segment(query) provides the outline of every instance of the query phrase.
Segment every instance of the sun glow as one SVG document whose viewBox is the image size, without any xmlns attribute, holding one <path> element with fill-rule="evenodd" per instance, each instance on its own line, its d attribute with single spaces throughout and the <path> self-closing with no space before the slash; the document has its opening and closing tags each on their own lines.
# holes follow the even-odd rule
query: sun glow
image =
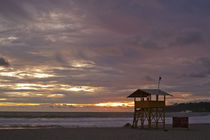
<svg viewBox="0 0 210 140">
<path fill-rule="evenodd" d="M 62 94 L 50 94 L 46 97 L 51 98 L 61 98 L 65 96 Z"/>
<path fill-rule="evenodd" d="M 0 106 L 40 106 L 40 104 L 36 103 L 17 103 L 9 102 L 5 102 L 1 103 L 0 101 Z"/>
<path fill-rule="evenodd" d="M 3 45 L 9 44 L 18 39 L 19 38 L 14 36 L 11 36 L 7 37 L 0 37 L 0 44 Z"/>
<path fill-rule="evenodd" d="M 21 97 L 19 96 L 24 97 L 30 96 L 30 93 L 28 92 L 6 92 L 5 94 L 9 96 L 10 97 Z"/>
<path fill-rule="evenodd" d="M 35 73 L 34 72 L 33 77 L 38 78 L 43 78 L 54 77 L 56 75 L 44 73 Z"/>
<path fill-rule="evenodd" d="M 135 106 L 133 104 L 133 102 L 107 102 L 105 103 L 90 104 L 75 104 L 65 103 L 61 103 L 53 104 L 56 106 L 67 106 L 82 107 L 131 107 Z"/>
<path fill-rule="evenodd" d="M 133 102 L 108 102 L 104 103 L 100 103 L 94 105 L 96 106 L 103 107 L 129 107 L 133 106 Z"/>
<path fill-rule="evenodd" d="M 64 94 L 53 94 L 47 93 L 43 94 L 45 93 L 40 93 L 26 92 L 6 92 L 5 94 L 9 97 L 39 97 L 54 98 L 61 98 L 65 96 Z M 3 97 L 2 100 L 4 99 Z M 1 101 L 1 97 L 0 99 Z"/>
<path fill-rule="evenodd" d="M 28 90 L 39 91 L 37 90 L 42 91 L 64 91 L 81 92 L 95 92 L 95 91 L 100 89 L 100 87 L 83 86 L 75 86 L 60 84 L 52 84 L 36 83 L 2 83 L 0 86 L 1 87 L 6 89 L 15 90 Z"/>
<path fill-rule="evenodd" d="M 19 79 L 32 78 L 44 78 L 55 77 L 55 75 L 50 71 L 46 68 L 42 67 L 44 68 L 26 68 L 23 70 L 24 69 L 15 70 L 12 68 L 7 70 L 7 72 L 5 68 L 0 68 L 0 70 L 4 70 L 0 72 L 0 76 L 11 77 L 15 77 Z"/>
<path fill-rule="evenodd" d="M 10 102 L 4 101 L 6 102 L 0 102 L 0 107 L 34 107 L 39 110 L 39 109 L 41 110 L 45 108 L 46 109 L 50 109 L 62 111 L 67 111 L 71 110 L 78 111 L 86 111 L 90 110 L 91 111 L 93 109 L 99 111 L 119 111 L 130 111 L 130 109 L 133 109 L 133 104 L 129 102 L 110 102 L 94 104 L 86 104 L 68 103 L 24 103 L 20 102 L 18 103 L 14 102 Z M 51 97 L 49 98 L 54 98 L 54 96 L 61 96 L 56 94 L 55 94 Z"/>
<path fill-rule="evenodd" d="M 72 87 L 64 90 L 70 91 L 74 91 L 77 92 L 82 91 L 89 92 L 93 92 L 96 90 L 87 86 L 82 86 L 80 87 Z"/>
<path fill-rule="evenodd" d="M 16 77 L 17 72 L 0 72 L 0 76 L 12 77 Z"/>
<path fill-rule="evenodd" d="M 0 70 L 5 70 L 5 68 L 0 66 Z"/>
<path fill-rule="evenodd" d="M 15 89 L 25 89 L 34 90 L 38 90 L 38 87 L 37 89 L 36 84 L 20 83 L 17 83 L 14 88 Z"/>
<path fill-rule="evenodd" d="M 88 68 L 93 67 L 95 63 L 91 61 L 86 61 L 82 60 L 84 61 L 76 61 L 72 63 L 72 66 L 76 68 Z"/>
</svg>

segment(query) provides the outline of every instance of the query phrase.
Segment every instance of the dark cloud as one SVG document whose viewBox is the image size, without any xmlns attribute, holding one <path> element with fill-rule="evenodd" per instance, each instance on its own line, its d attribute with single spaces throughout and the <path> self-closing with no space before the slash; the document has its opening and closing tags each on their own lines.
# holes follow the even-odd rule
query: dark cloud
<svg viewBox="0 0 210 140">
<path fill-rule="evenodd" d="M 193 65 L 194 69 L 195 69 L 194 72 L 190 73 L 189 75 L 190 77 L 199 78 L 207 78 L 210 74 L 210 58 L 208 57 L 200 57 L 202 58 L 198 58 Z"/>
<path fill-rule="evenodd" d="M 56 61 L 60 63 L 61 65 L 68 64 L 65 59 L 62 55 L 63 54 L 57 53 L 56 52 L 55 57 Z"/>
<path fill-rule="evenodd" d="M 202 72 L 200 73 L 193 73 L 189 74 L 189 77 L 198 78 L 204 78 L 208 76 L 207 73 Z"/>
<path fill-rule="evenodd" d="M 125 97 L 130 93 L 129 89 L 144 88 L 156 88 L 157 78 L 160 74 L 164 76 L 161 87 L 169 91 L 193 92 L 193 95 L 206 96 L 209 90 L 208 86 L 203 84 L 208 82 L 210 71 L 209 46 L 210 42 L 208 39 L 210 35 L 209 27 L 210 23 L 209 16 L 210 10 L 209 6 L 210 2 L 207 0 L 200 1 L 196 0 L 169 1 L 165 0 L 109 0 L 103 1 L 91 0 L 87 1 L 81 0 L 24 0 L 20 1 L 12 0 L 2 0 L 0 7 L 0 56 L 7 56 L 8 60 L 12 60 L 13 65 L 13 69 L 3 71 L 1 78 L 6 86 L 8 84 L 23 83 L 50 84 L 50 83 L 76 86 L 86 86 L 101 87 L 99 91 L 90 94 L 79 92 L 75 93 L 67 91 L 42 91 L 43 94 L 58 93 L 65 95 L 66 97 L 52 100 L 52 102 L 79 103 L 90 103 L 105 102 L 117 100 L 126 100 Z M 21 75 L 25 75 L 24 71 L 29 71 L 32 69 L 45 73 L 55 75 L 55 77 L 37 78 L 32 77 L 18 78 L 11 77 L 17 72 Z M 17 102 L 49 102 L 50 99 L 38 97 L 24 97 L 23 100 L 19 99 L 13 99 Z M 1 88 L 3 92 L 29 92 L 36 93 L 36 90 L 12 89 L 7 90 Z M 9 63 L 4 58 L 0 58 L 0 66 L 9 66 Z M 81 67 L 72 66 L 73 62 Z M 6 76 L 8 71 L 10 77 Z M 7 98 L 6 93 L 3 98 Z"/>
<path fill-rule="evenodd" d="M 149 76 L 146 76 L 144 77 L 145 81 L 152 82 L 156 81 L 155 80 L 153 77 Z"/>
<path fill-rule="evenodd" d="M 201 64 L 202 65 L 207 68 L 210 69 L 210 58 L 208 57 L 201 57 L 203 58 L 199 58 L 198 60 Z"/>
<path fill-rule="evenodd" d="M 5 58 L 1 57 L 0 57 L 0 66 L 2 66 L 7 67 L 11 65 L 9 63 Z"/>
<path fill-rule="evenodd" d="M 176 36 L 176 40 L 174 44 L 174 45 L 179 46 L 183 46 L 196 45 L 203 42 L 204 40 L 203 41 L 203 36 L 201 32 L 197 31 L 188 31 L 190 32 L 185 32 L 181 33 L 177 38 Z"/>
<path fill-rule="evenodd" d="M 9 20 L 13 21 L 14 19 L 18 20 L 22 20 L 29 17 L 30 15 L 23 9 L 23 5 L 21 5 L 21 2 L 18 2 L 14 0 L 3 0 L 1 1 L 0 10 L 0 15 Z"/>
</svg>

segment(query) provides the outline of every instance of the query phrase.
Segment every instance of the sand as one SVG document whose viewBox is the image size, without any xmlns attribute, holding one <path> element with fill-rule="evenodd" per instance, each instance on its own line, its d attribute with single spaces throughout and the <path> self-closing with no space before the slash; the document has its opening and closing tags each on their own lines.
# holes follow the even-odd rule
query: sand
<svg viewBox="0 0 210 140">
<path fill-rule="evenodd" d="M 176 128 L 176 129 L 171 128 L 171 126 L 167 126 L 167 131 L 162 130 L 164 129 L 143 129 L 121 128 L 65 128 L 31 129 L 18 129 L 0 130 L 0 140 L 210 140 L 210 124 L 196 124 L 190 126 L 190 129 L 180 129 Z"/>
</svg>

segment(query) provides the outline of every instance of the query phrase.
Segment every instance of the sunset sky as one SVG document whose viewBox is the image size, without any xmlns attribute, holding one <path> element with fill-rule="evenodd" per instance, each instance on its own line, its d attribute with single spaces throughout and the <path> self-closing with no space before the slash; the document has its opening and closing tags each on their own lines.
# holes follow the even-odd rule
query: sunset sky
<svg viewBox="0 0 210 140">
<path fill-rule="evenodd" d="M 0 111 L 132 111 L 132 99 L 125 98 L 130 94 L 139 88 L 157 88 L 159 74 L 162 78 L 161 83 L 161 89 L 173 95 L 173 97 L 169 97 L 167 104 L 195 101 L 210 101 L 210 45 L 210 1 L 208 0 L 0 0 Z"/>
</svg>

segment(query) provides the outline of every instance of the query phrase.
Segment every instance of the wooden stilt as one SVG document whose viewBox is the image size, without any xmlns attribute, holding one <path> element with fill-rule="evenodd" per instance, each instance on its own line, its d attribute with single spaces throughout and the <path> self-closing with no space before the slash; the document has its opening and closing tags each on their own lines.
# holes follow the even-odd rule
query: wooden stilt
<svg viewBox="0 0 210 140">
<path fill-rule="evenodd" d="M 166 110 L 165 112 L 165 106 L 166 96 L 164 94 L 164 100 L 163 113 L 163 128 L 165 128 L 165 114 Z"/>
<path fill-rule="evenodd" d="M 148 128 L 151 128 L 151 108 L 148 108 Z"/>
<path fill-rule="evenodd" d="M 135 109 L 134 113 L 133 126 L 135 129 L 136 127 L 136 111 Z"/>
<path fill-rule="evenodd" d="M 165 107 L 163 107 L 163 128 L 165 128 Z"/>
<path fill-rule="evenodd" d="M 156 108 L 156 112 L 155 117 L 156 128 L 158 128 L 159 116 L 159 110 L 160 109 Z"/>
</svg>

